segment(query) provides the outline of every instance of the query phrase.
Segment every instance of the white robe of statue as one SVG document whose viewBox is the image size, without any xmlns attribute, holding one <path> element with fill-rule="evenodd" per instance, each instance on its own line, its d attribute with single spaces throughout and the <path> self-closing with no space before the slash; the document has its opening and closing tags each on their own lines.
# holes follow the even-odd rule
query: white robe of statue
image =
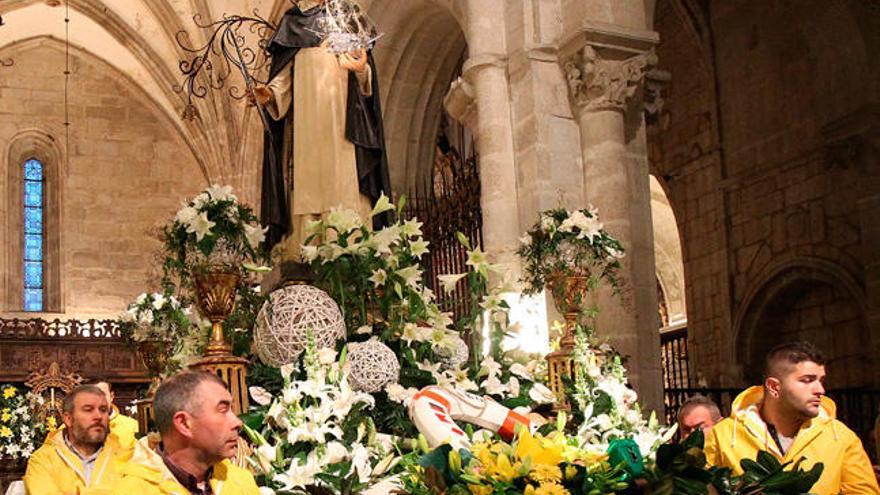
<svg viewBox="0 0 880 495">
<path fill-rule="evenodd" d="M 291 71 L 290 63 L 267 84 L 274 98 L 265 106 L 272 119 L 279 120 L 285 117 L 292 104 L 293 154 L 293 184 L 290 206 L 292 232 L 284 242 L 288 258 L 298 258 L 305 236 L 304 231 L 307 223 L 325 216 L 335 207 L 356 210 L 369 225 L 370 199 L 359 192 L 355 148 L 345 137 L 349 71 L 340 65 L 336 56 L 323 47 L 302 48 L 295 56 L 295 71 Z M 360 91 L 369 96 L 371 92 L 371 73 L 368 65 L 367 71 L 358 77 Z M 285 151 L 289 154 L 289 139 L 285 139 Z"/>
</svg>

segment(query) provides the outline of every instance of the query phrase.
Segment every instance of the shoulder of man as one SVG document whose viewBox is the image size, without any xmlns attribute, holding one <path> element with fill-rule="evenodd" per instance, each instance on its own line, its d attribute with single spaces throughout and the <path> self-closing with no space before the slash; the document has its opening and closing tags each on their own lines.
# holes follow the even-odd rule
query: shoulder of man
<svg viewBox="0 0 880 495">
<path fill-rule="evenodd" d="M 252 493 L 256 494 L 258 490 L 255 480 L 251 472 L 243 468 L 237 466 L 227 459 L 215 465 L 214 470 L 214 478 L 219 481 L 232 484 L 242 489 L 242 493 Z"/>
</svg>

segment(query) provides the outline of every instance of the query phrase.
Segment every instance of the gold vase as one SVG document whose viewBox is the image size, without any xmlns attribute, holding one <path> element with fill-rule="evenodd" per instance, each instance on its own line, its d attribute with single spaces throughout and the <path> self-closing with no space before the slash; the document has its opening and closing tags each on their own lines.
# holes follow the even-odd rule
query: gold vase
<svg viewBox="0 0 880 495">
<path fill-rule="evenodd" d="M 579 316 L 587 302 L 589 294 L 589 277 L 581 275 L 566 275 L 562 273 L 556 273 L 547 278 L 547 284 L 551 291 L 556 308 L 564 315 L 565 323 L 565 330 L 560 342 L 560 348 L 573 348 L 575 341 L 575 332 Z"/>
<path fill-rule="evenodd" d="M 172 344 L 169 340 L 163 339 L 146 339 L 136 343 L 137 351 L 152 380 L 148 395 L 151 396 L 158 384 L 161 373 L 165 370 L 168 359 L 168 350 Z"/>
<path fill-rule="evenodd" d="M 194 274 L 193 278 L 196 295 L 196 302 L 201 313 L 212 322 L 211 337 L 206 348 L 205 356 L 225 356 L 231 354 L 231 345 L 227 343 L 223 332 L 222 323 L 231 313 L 235 304 L 236 289 L 241 278 L 238 273 L 226 271 L 206 271 Z"/>
<path fill-rule="evenodd" d="M 547 278 L 547 285 L 551 292 L 556 308 L 564 315 L 565 321 L 564 333 L 560 341 L 560 346 L 558 350 L 547 355 L 549 386 L 556 396 L 555 410 L 566 410 L 570 409 L 565 390 L 565 382 L 573 380 L 576 372 L 573 357 L 573 350 L 575 343 L 575 334 L 579 317 L 583 308 L 587 305 L 590 294 L 589 277 L 584 275 L 567 275 L 563 273 L 555 273 Z"/>
<path fill-rule="evenodd" d="M 217 375 L 228 386 L 232 399 L 232 410 L 237 415 L 248 411 L 248 401 L 246 380 L 247 372 L 247 359 L 232 355 L 232 346 L 226 341 L 222 327 L 223 322 L 231 313 L 235 304 L 236 289 L 241 278 L 237 272 L 208 270 L 196 273 L 193 278 L 197 304 L 201 313 L 212 322 L 211 338 L 207 345 L 204 357 L 189 367 Z"/>
</svg>

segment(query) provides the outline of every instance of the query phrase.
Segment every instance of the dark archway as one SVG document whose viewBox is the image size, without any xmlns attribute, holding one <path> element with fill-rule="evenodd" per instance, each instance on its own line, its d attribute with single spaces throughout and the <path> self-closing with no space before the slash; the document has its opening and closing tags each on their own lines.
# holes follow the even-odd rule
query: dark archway
<svg viewBox="0 0 880 495">
<path fill-rule="evenodd" d="M 847 273 L 835 265 L 817 260 L 804 259 L 782 264 L 767 274 L 745 302 L 737 320 L 737 357 L 747 383 L 761 383 L 763 358 L 767 350 L 780 343 L 797 340 L 806 340 L 817 346 L 826 354 L 828 371 L 827 386 L 834 389 L 861 387 L 871 385 L 865 367 L 870 361 L 866 344 L 869 336 L 862 292 Z"/>
</svg>

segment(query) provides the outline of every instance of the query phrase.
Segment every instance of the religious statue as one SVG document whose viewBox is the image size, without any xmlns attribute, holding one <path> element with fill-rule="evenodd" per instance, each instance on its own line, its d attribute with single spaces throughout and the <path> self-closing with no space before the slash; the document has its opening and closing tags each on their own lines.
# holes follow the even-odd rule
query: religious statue
<svg viewBox="0 0 880 495">
<path fill-rule="evenodd" d="M 339 42 L 340 38 L 327 35 L 328 16 L 335 15 L 328 3 L 335 7 L 352 0 L 300 0 L 285 13 L 268 45 L 271 61 L 268 84 L 254 86 L 253 98 L 270 116 L 264 149 L 262 223 L 270 227 L 266 240 L 270 247 L 283 240 L 287 259 L 298 259 L 306 224 L 337 207 L 352 209 L 368 218 L 371 206 L 382 193 L 391 196 L 375 64 L 369 49 Z M 292 167 L 292 200 L 288 206 L 285 172 Z M 339 18 L 330 18 L 330 24 L 339 22 Z"/>
</svg>

